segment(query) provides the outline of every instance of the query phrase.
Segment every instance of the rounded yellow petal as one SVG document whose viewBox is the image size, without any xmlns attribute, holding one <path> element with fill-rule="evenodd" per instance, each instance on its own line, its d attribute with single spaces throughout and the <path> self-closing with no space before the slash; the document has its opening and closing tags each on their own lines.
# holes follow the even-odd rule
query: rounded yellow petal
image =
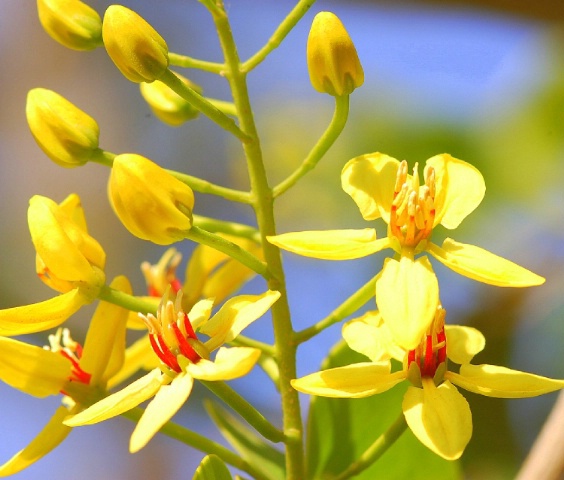
<svg viewBox="0 0 564 480">
<path fill-rule="evenodd" d="M 97 122 L 91 117 L 60 95 L 50 90 L 42 88 L 34 88 L 28 92 L 26 106 L 26 116 L 29 127 L 34 138 L 38 145 L 49 158 L 60 166 L 71 168 L 83 165 L 91 159 L 93 155 L 99 151 L 99 128 Z"/>
<path fill-rule="evenodd" d="M 307 42 L 307 62 L 311 83 L 317 91 L 335 96 L 348 95 L 355 89 L 362 85 L 364 81 L 364 73 L 354 45 L 352 41 L 339 18 L 331 12 L 320 12 L 314 18 Z"/>
<path fill-rule="evenodd" d="M 449 359 L 458 364 L 465 364 L 470 362 L 475 355 L 483 350 L 485 346 L 485 338 L 481 332 L 474 328 L 470 327 L 454 325 L 445 325 L 445 331 L 447 342 L 447 354 Z"/>
<path fill-rule="evenodd" d="M 435 201 L 435 218 L 434 225 L 441 224 L 449 229 L 454 229 L 480 204 L 485 194 L 485 183 L 482 175 L 473 165 L 446 154 L 439 154 L 427 160 L 426 165 L 434 167 L 436 188 Z"/>
<path fill-rule="evenodd" d="M 63 389 L 71 374 L 71 363 L 60 354 L 32 345 L 9 338 L 0 337 L 0 380 L 15 388 L 33 396 L 40 397 L 57 394 Z"/>
<path fill-rule="evenodd" d="M 269 242 L 283 249 L 303 256 L 328 260 L 345 260 L 361 258 L 377 252 L 390 246 L 388 238 L 376 240 L 376 231 L 372 229 L 350 230 L 336 230 L 295 232 L 266 237 Z"/>
<path fill-rule="evenodd" d="M 168 47 L 165 41 L 155 29 L 134 11 L 120 5 L 111 5 L 105 12 L 102 29 L 103 41 L 109 56 L 125 77 L 132 82 L 152 82 L 162 76 L 167 69 L 169 64 Z"/>
<path fill-rule="evenodd" d="M 388 390 L 405 379 L 407 375 L 402 371 L 390 374 L 390 361 L 376 363 L 372 362 L 361 363 L 320 371 L 291 381 L 292 386 L 300 392 L 313 395 L 336 398 L 362 398 L 381 393 Z"/>
<path fill-rule="evenodd" d="M 414 261 L 408 257 L 402 256 L 399 261 L 394 259 L 385 259 L 383 270 L 376 282 L 376 300 L 380 313 L 397 344 L 408 351 L 417 347 L 434 318 L 439 304 L 439 293 L 438 282 L 427 257 L 421 257 Z"/>
<path fill-rule="evenodd" d="M 160 388 L 153 399 L 148 405 L 134 430 L 130 440 L 130 445 L 129 449 L 131 453 L 137 452 L 147 444 L 166 422 L 172 418 L 187 400 L 191 392 L 193 384 L 193 379 L 190 375 L 184 374 L 178 374 L 169 385 L 165 385 Z"/>
<path fill-rule="evenodd" d="M 466 400 L 451 383 L 447 381 L 436 387 L 431 379 L 423 379 L 423 388 L 409 387 L 405 395 L 402 406 L 407 423 L 417 438 L 427 447 L 438 455 L 448 460 L 456 460 L 461 456 L 472 435 L 472 421 L 470 408 Z"/>
<path fill-rule="evenodd" d="M 192 211 L 194 204 L 194 196 L 191 188 L 178 180 L 151 160 L 136 154 L 123 154 L 115 157 L 109 181 L 109 195 L 112 206 L 116 214 L 127 229 L 135 236 L 162 245 L 169 245 L 184 238 L 186 233 L 192 226 Z"/>
<path fill-rule="evenodd" d="M 46 32 L 55 40 L 68 48 L 76 50 L 91 50 L 102 45 L 102 20 L 96 11 L 86 4 L 78 0 L 37 0 L 39 19 Z"/>
<path fill-rule="evenodd" d="M 341 174 L 341 182 L 343 190 L 350 195 L 357 205 L 364 219 L 370 221 L 381 217 L 389 224 L 391 207 L 394 196 L 394 191 L 399 161 L 385 154 L 376 152 L 354 158 L 346 163 Z"/>
<path fill-rule="evenodd" d="M 185 367 L 188 374 L 199 380 L 211 381 L 230 380 L 243 376 L 249 373 L 256 363 L 261 353 L 258 349 L 247 347 L 237 347 L 227 348 L 223 347 L 218 350 L 214 361 L 202 359 L 197 364 L 188 363 Z"/>
<path fill-rule="evenodd" d="M 66 407 L 60 405 L 47 424 L 41 431 L 28 445 L 0 467 L 0 477 L 12 475 L 21 471 L 37 461 L 54 449 L 65 439 L 72 429 L 62 423 L 64 419 L 69 413 Z"/>
<path fill-rule="evenodd" d="M 544 278 L 512 262 L 474 245 L 459 243 L 447 237 L 440 247 L 430 242 L 426 250 L 443 264 L 460 274 L 484 283 L 502 287 L 525 287 L 541 285 L 545 282 Z"/>
<path fill-rule="evenodd" d="M 475 365 L 467 364 L 461 366 L 459 375 L 449 371 L 447 374 L 450 381 L 465 389 L 482 395 L 501 398 L 521 398 L 532 397 L 555 391 L 564 388 L 564 380 L 554 379 L 493 365 Z"/>
</svg>

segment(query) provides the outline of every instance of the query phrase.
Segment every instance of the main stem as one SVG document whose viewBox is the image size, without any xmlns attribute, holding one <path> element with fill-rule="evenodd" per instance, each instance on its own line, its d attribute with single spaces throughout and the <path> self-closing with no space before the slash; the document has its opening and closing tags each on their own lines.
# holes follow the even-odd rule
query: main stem
<svg viewBox="0 0 564 480">
<path fill-rule="evenodd" d="M 272 190 L 269 185 L 264 166 L 259 139 L 253 116 L 246 83 L 246 73 L 242 71 L 240 61 L 227 16 L 221 3 L 221 12 L 212 12 L 226 63 L 226 76 L 230 84 L 234 102 L 239 113 L 240 128 L 251 140 L 242 144 L 246 156 L 251 187 L 252 206 L 255 212 L 263 246 L 264 257 L 272 276 L 268 280 L 268 288 L 281 292 L 281 297 L 271 308 L 275 341 L 275 353 L 279 366 L 279 381 L 283 418 L 283 429 L 286 439 L 286 473 L 288 479 L 300 480 L 304 478 L 303 438 L 299 398 L 296 390 L 291 387 L 290 380 L 296 378 L 296 345 L 293 339 L 294 334 L 291 321 L 286 289 L 284 272 L 279 249 L 266 240 L 267 235 L 276 235 L 273 204 L 274 200 Z"/>
</svg>

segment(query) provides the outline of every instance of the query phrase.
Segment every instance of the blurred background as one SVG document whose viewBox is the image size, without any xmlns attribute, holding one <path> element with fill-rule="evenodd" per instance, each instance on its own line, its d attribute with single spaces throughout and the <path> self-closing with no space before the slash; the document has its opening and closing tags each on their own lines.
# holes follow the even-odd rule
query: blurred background
<svg viewBox="0 0 564 480">
<path fill-rule="evenodd" d="M 483 204 L 451 235 L 458 241 L 477 244 L 546 276 L 546 285 L 528 290 L 513 290 L 481 285 L 435 264 L 448 322 L 475 326 L 485 333 L 488 345 L 475 361 L 502 365 L 563 379 L 564 311 L 564 134 L 564 5 L 556 1 L 532 2 L 478 1 L 360 2 L 348 1 L 318 2 L 283 43 L 250 77 L 250 90 L 272 184 L 278 182 L 296 168 L 332 118 L 332 98 L 315 92 L 309 82 L 305 60 L 306 37 L 314 14 L 329 9 L 340 17 L 355 43 L 365 71 L 365 85 L 352 95 L 350 120 L 343 135 L 316 169 L 276 204 L 279 230 L 367 227 L 355 205 L 340 188 L 339 171 L 349 158 L 378 150 L 413 164 L 445 151 L 477 166 L 486 178 L 487 192 Z M 247 188 L 245 163 L 238 144 L 204 117 L 175 129 L 158 122 L 140 96 L 138 87 L 122 77 L 102 48 L 89 53 L 73 52 L 56 43 L 41 29 L 34 1 L 1 0 L 0 5 L 0 226 L 0 309 L 49 299 L 53 294 L 35 276 L 35 256 L 25 217 L 30 196 L 42 194 L 59 202 L 73 191 L 81 195 L 91 234 L 107 249 L 107 278 L 124 273 L 130 278 L 138 295 L 145 291 L 139 265 L 144 259 L 155 263 L 165 250 L 130 236 L 115 217 L 106 199 L 107 168 L 95 164 L 65 170 L 52 163 L 35 144 L 25 121 L 26 93 L 34 86 L 55 90 L 99 121 L 102 148 L 115 153 L 139 153 L 161 164 L 223 185 Z M 47 480 L 69 475 L 84 479 L 189 478 L 204 455 L 158 435 L 136 456 L 126 452 L 132 424 L 120 418 L 89 428 L 76 428 L 59 448 L 15 478 Z M 466 478 L 509 479 L 515 475 L 556 398 L 554 394 L 535 399 L 496 400 L 463 392 L 471 405 L 475 432 L 462 460 Z M 325 262 L 285 255 L 294 324 L 301 330 L 324 317 L 382 267 L 383 254 L 352 262 Z M 222 58 L 213 25 L 207 11 L 195 0 L 123 1 L 146 19 L 166 38 L 170 51 L 220 62 Z M 60 403 L 59 397 L 40 401 L 0 384 L 0 464 L 35 437 Z M 240 0 L 227 2 L 235 35 L 243 60 L 260 48 L 294 4 L 287 0 Z M 278 397 L 259 368 L 252 374 L 232 384 L 277 423 Z M 341 337 L 337 324 L 299 350 L 299 375 L 315 371 L 331 346 Z M 253 223 L 252 211 L 209 196 L 196 195 L 197 214 Z M 175 420 L 220 442 L 220 436 L 203 414 L 200 399 L 208 394 L 199 387 Z M 226 82 L 209 74 L 187 70 L 180 72 L 202 86 L 209 97 L 229 99 Z M 82 341 L 93 307 L 82 309 L 69 324 L 75 338 Z M 267 317 L 245 332 L 266 341 L 273 340 Z M 265 286 L 256 278 L 244 290 L 257 294 Z M 102 15 L 110 1 L 88 1 Z M 26 340 L 45 345 L 47 332 Z M 188 259 L 193 244 L 178 246 Z M 448 234 L 438 229 L 435 242 Z M 376 223 L 379 234 L 386 234 L 382 224 Z"/>
</svg>

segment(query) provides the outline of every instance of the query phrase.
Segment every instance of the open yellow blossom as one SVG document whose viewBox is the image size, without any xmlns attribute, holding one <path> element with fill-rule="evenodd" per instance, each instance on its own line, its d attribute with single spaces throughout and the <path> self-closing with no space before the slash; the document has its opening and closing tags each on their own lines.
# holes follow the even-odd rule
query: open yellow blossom
<svg viewBox="0 0 564 480">
<path fill-rule="evenodd" d="M 317 231 L 289 233 L 267 238 L 270 242 L 286 250 L 305 256 L 333 260 L 345 260 L 363 257 L 387 248 L 395 250 L 395 257 L 386 259 L 376 285 L 376 302 L 397 343 L 408 349 L 414 348 L 433 320 L 438 303 L 438 282 L 427 257 L 417 255 L 425 251 L 456 272 L 478 281 L 497 286 L 523 287 L 543 284 L 544 279 L 526 269 L 476 246 L 460 243 L 448 238 L 439 246 L 431 241 L 432 229 L 440 224 L 449 229 L 454 229 L 479 205 L 486 191 L 482 175 L 476 168 L 447 154 L 437 155 L 427 160 L 421 184 L 417 164 L 410 176 L 406 160 L 401 162 L 380 152 L 355 157 L 344 166 L 341 176 L 343 190 L 353 198 L 365 220 L 383 219 L 388 225 L 388 237 L 377 239 L 375 229 Z"/>
<path fill-rule="evenodd" d="M 182 309 L 182 293 L 178 294 L 174 303 L 165 294 L 155 317 L 149 314 L 143 317 L 149 330 L 151 344 L 155 353 L 161 361 L 161 365 L 123 389 L 103 399 L 84 411 L 64 422 L 70 426 L 93 424 L 113 417 L 127 411 L 154 396 L 135 428 L 130 441 L 130 449 L 132 453 L 140 450 L 179 409 L 188 399 L 195 379 L 210 381 L 229 380 L 246 375 L 252 368 L 260 356 L 260 350 L 247 347 L 224 348 L 223 344 L 232 340 L 248 325 L 263 315 L 280 296 L 278 292 L 268 291 L 261 295 L 246 295 L 235 297 L 227 301 L 214 316 L 210 318 L 213 300 L 203 300 L 195 304 L 188 315 Z M 209 340 L 201 341 L 196 333 L 208 336 Z M 218 349 L 214 360 L 209 359 L 211 352 Z"/>
<path fill-rule="evenodd" d="M 71 338 L 68 329 L 59 328 L 57 333 L 49 336 L 50 348 L 46 349 L 9 338 L 0 337 L 0 380 L 28 394 L 39 397 L 63 393 L 63 403 L 39 434 L 25 447 L 0 467 L 0 476 L 7 476 L 19 472 L 38 460 L 58 446 L 73 429 L 62 422 L 70 414 L 75 414 L 103 396 L 104 392 L 111 386 L 114 377 L 120 370 L 124 362 L 126 323 L 128 311 L 120 307 L 104 302 L 100 302 L 91 321 L 83 348 Z M 131 288 L 126 277 L 118 277 L 112 282 L 111 287 L 127 293 L 131 293 Z"/>
<path fill-rule="evenodd" d="M 501 398 L 520 398 L 537 396 L 564 388 L 564 380 L 557 380 L 493 365 L 471 365 L 471 359 L 485 347 L 485 339 L 479 331 L 469 327 L 444 325 L 445 311 L 439 307 L 428 331 L 415 349 L 403 350 L 394 344 L 387 322 L 383 322 L 379 312 L 371 312 L 344 325 L 343 336 L 351 348 L 369 357 L 371 361 L 317 372 L 293 381 L 294 388 L 307 394 L 338 398 L 361 398 L 384 392 L 405 379 L 411 383 L 404 397 L 402 407 L 406 422 L 418 439 L 436 454 L 448 460 L 455 460 L 461 456 L 472 435 L 471 411 L 467 402 L 454 385 L 482 395 Z M 392 373 L 390 356 L 404 363 L 403 369 Z M 458 373 L 448 369 L 448 360 L 461 365 Z"/>
<path fill-rule="evenodd" d="M 48 198 L 36 195 L 30 201 L 28 212 L 28 222 L 33 243 L 37 252 L 36 263 L 37 273 L 42 282 L 62 294 L 54 298 L 30 305 L 0 310 L 0 335 L 9 336 L 35 332 L 52 328 L 61 324 L 82 306 L 95 300 L 105 283 L 104 267 L 105 263 L 105 252 L 97 241 L 88 234 L 80 199 L 75 193 L 65 199 L 60 205 Z"/>
</svg>

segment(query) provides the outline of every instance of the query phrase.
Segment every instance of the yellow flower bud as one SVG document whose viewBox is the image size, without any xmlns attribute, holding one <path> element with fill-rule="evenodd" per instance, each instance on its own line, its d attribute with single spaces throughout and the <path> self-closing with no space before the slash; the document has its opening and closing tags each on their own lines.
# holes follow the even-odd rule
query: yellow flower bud
<svg viewBox="0 0 564 480">
<path fill-rule="evenodd" d="M 53 91 L 41 88 L 36 88 L 28 91 L 26 107 L 26 117 L 33 136 L 40 147 L 50 159 L 62 167 L 72 167 L 81 166 L 91 159 L 92 155 L 99 151 L 99 127 L 95 120 L 63 97 Z"/>
<path fill-rule="evenodd" d="M 162 245 L 167 245 L 183 239 L 192 226 L 192 211 L 194 204 L 194 196 L 191 188 L 172 176 L 162 168 L 150 160 L 137 154 L 122 154 L 115 157 L 109 183 L 109 196 L 112 207 L 124 226 L 135 236 Z"/>
<path fill-rule="evenodd" d="M 155 116 L 165 123 L 172 126 L 178 126 L 186 121 L 191 120 L 197 117 L 199 112 L 193 105 L 178 95 L 165 84 L 157 80 L 152 83 L 140 83 L 140 91 L 143 97 L 149 105 Z M 201 94 L 203 89 L 181 75 L 174 73 L 177 77 L 191 88 Z"/>
<path fill-rule="evenodd" d="M 307 61 L 311 83 L 317 91 L 335 96 L 349 95 L 356 88 L 362 85 L 364 81 L 364 73 L 354 45 L 343 25 L 337 16 L 330 12 L 320 12 L 314 18 L 307 42 Z"/>
<path fill-rule="evenodd" d="M 111 5 L 106 11 L 104 18 L 102 30 L 103 40 L 107 51 L 111 59 L 126 78 L 133 82 L 139 83 L 144 82 L 152 82 L 160 77 L 167 69 L 169 64 L 168 47 L 165 41 L 154 28 L 136 13 L 125 7 L 118 5 Z"/>
<path fill-rule="evenodd" d="M 39 19 L 46 32 L 54 39 L 63 45 L 71 49 L 78 50 L 91 50 L 102 45 L 102 22 L 100 17 L 96 11 L 86 4 L 79 0 L 37 0 Z"/>
</svg>

